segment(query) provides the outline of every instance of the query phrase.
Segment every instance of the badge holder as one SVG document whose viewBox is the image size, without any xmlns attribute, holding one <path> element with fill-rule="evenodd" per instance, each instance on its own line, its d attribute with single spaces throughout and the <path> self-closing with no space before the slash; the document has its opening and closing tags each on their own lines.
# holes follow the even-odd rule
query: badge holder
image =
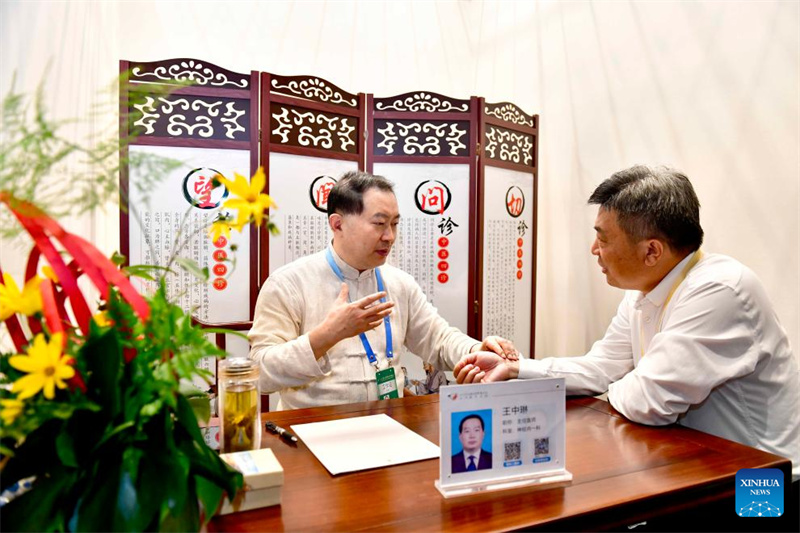
<svg viewBox="0 0 800 533">
<path fill-rule="evenodd" d="M 399 398 L 399 394 L 397 386 L 397 382 L 395 376 L 395 372 L 393 367 L 389 367 L 382 370 L 378 370 L 376 373 L 376 381 L 378 392 L 378 396 L 379 400 L 394 398 Z"/>
</svg>

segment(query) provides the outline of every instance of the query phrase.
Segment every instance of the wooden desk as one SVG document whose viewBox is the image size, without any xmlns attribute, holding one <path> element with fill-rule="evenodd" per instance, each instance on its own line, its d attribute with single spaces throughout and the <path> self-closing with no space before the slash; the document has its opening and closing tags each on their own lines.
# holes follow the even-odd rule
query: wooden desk
<svg viewBox="0 0 800 533">
<path fill-rule="evenodd" d="M 736 471 L 742 468 L 781 468 L 791 480 L 790 460 L 686 428 L 671 426 L 658 429 L 628 422 L 605 402 L 588 397 L 567 400 L 567 469 L 575 476 L 568 487 L 534 490 L 524 488 L 444 499 L 433 485 L 439 474 L 439 461 L 431 460 L 332 477 L 301 441 L 295 448 L 266 432 L 261 446 L 272 448 L 285 471 L 282 505 L 215 518 L 209 523 L 208 531 L 485 531 L 518 529 L 575 530 L 619 527 L 702 504 L 731 499 L 732 514 Z M 385 413 L 433 442 L 439 443 L 438 395 L 271 413 L 269 419 L 286 428 L 294 424 Z"/>
</svg>

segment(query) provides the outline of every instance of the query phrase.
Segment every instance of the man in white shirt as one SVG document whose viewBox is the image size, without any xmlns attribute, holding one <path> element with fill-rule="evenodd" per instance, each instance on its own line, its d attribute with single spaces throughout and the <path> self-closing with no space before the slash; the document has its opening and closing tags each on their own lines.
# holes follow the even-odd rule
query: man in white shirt
<svg viewBox="0 0 800 533">
<path fill-rule="evenodd" d="M 488 382 L 514 378 L 565 377 L 568 394 L 596 395 L 607 391 L 610 404 L 631 421 L 651 425 L 677 423 L 792 459 L 794 480 L 800 478 L 800 401 L 798 365 L 762 284 L 753 272 L 730 257 L 700 252 L 703 235 L 699 220 L 699 202 L 687 177 L 671 169 L 637 166 L 614 174 L 594 191 L 588 203 L 600 205 L 595 225 L 596 237 L 591 249 L 610 285 L 628 290 L 604 337 L 584 356 L 512 361 L 490 354 L 470 354 L 453 369 L 458 383 Z"/>
<path fill-rule="evenodd" d="M 349 172 L 330 191 L 328 199 L 329 223 L 333 233 L 332 243 L 326 250 L 299 259 L 277 270 L 266 280 L 257 300 L 254 323 L 249 335 L 251 345 L 250 358 L 261 363 L 261 392 L 280 392 L 279 410 L 374 400 L 384 397 L 397 397 L 402 393 L 404 378 L 400 363 L 402 350 L 406 347 L 437 368 L 451 369 L 465 354 L 479 350 L 489 350 L 515 358 L 516 350 L 508 340 L 489 336 L 482 342 L 471 338 L 448 324 L 427 300 L 420 287 L 410 275 L 385 263 L 396 237 L 400 214 L 391 182 L 382 177 L 359 172 Z"/>
</svg>

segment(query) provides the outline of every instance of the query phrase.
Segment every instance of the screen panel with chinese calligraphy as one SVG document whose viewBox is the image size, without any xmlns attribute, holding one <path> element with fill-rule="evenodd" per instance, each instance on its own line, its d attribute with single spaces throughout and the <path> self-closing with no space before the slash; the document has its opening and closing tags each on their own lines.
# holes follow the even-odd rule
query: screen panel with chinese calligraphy
<svg viewBox="0 0 800 533">
<path fill-rule="evenodd" d="M 279 207 L 271 210 L 271 219 L 279 226 L 280 234 L 269 236 L 269 273 L 301 257 L 323 250 L 331 240 L 332 234 L 327 221 L 327 195 L 332 187 L 344 173 L 358 169 L 357 162 L 351 161 L 278 153 L 270 153 L 269 158 L 270 177 L 269 186 L 269 193 Z"/>
<path fill-rule="evenodd" d="M 401 217 L 398 236 L 388 262 L 413 276 L 429 300 L 450 324 L 466 332 L 468 323 L 469 245 L 469 229 L 470 221 L 469 204 L 470 166 L 466 164 L 376 163 L 373 168 L 374 173 L 385 177 L 394 183 Z"/>
<path fill-rule="evenodd" d="M 484 173 L 483 262 L 483 283 L 482 300 L 483 304 L 482 329 L 484 335 L 498 335 L 512 340 L 517 348 L 526 356 L 531 345 L 531 312 L 534 282 L 533 278 L 534 224 L 533 217 L 534 181 L 531 173 L 486 165 Z"/>
</svg>

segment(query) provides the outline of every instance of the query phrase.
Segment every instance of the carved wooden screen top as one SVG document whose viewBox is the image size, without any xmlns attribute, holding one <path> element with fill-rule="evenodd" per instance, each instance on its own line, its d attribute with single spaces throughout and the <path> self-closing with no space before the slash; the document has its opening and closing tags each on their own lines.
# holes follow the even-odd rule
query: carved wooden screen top
<svg viewBox="0 0 800 533">
<path fill-rule="evenodd" d="M 268 151 L 344 159 L 360 161 L 362 157 L 363 128 L 361 122 L 363 96 L 350 93 L 319 77 L 307 76 L 286 76 L 263 73 L 262 85 L 269 88 L 261 105 L 269 109 L 269 122 L 264 121 L 262 128 L 268 127 L 268 141 L 262 148 L 262 153 L 268 146 Z"/>
<path fill-rule="evenodd" d="M 182 144 L 173 142 L 161 143 L 156 140 L 172 140 L 195 141 L 188 144 L 197 146 L 196 141 L 210 141 L 203 146 L 238 147 L 238 143 L 250 143 L 252 134 L 251 105 L 253 84 L 252 75 L 233 72 L 203 61 L 185 58 L 179 58 L 153 62 L 128 62 L 127 72 L 123 73 L 127 95 L 128 133 L 136 137 L 134 144 Z"/>
<path fill-rule="evenodd" d="M 538 124 L 539 115 L 530 115 L 525 113 L 518 107 L 510 102 L 495 103 L 483 103 L 483 154 L 487 164 L 531 172 L 535 172 L 538 166 L 537 156 Z"/>
<path fill-rule="evenodd" d="M 431 158 L 430 162 L 435 162 L 434 158 L 438 158 L 469 157 L 471 152 L 471 114 L 473 110 L 473 104 L 471 100 L 458 99 L 427 91 L 417 91 L 389 97 L 372 98 L 369 111 L 372 126 L 370 130 L 372 134 L 370 161 L 388 161 L 398 157 L 416 157 Z"/>
</svg>

